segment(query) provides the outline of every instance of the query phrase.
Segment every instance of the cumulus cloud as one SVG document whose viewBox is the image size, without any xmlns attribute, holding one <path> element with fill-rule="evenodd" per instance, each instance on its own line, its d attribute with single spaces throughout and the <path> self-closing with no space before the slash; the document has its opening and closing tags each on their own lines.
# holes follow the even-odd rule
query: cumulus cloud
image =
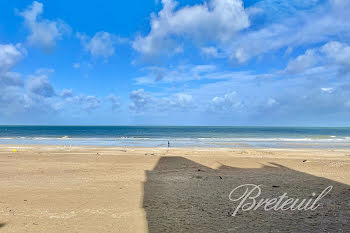
<svg viewBox="0 0 350 233">
<path fill-rule="evenodd" d="M 168 97 L 156 97 L 149 93 L 144 91 L 144 89 L 139 89 L 131 92 L 129 96 L 131 101 L 129 106 L 132 111 L 139 112 L 151 112 L 153 113 L 162 112 L 183 111 L 189 108 L 195 108 L 193 101 L 192 95 L 185 93 L 177 93 Z"/>
<path fill-rule="evenodd" d="M 130 106 L 129 104 L 130 109 L 137 111 L 141 111 L 148 108 L 149 106 L 153 104 L 155 100 L 154 99 L 150 94 L 145 92 L 144 89 L 139 89 L 137 90 L 133 90 L 129 95 L 131 101 Z"/>
<path fill-rule="evenodd" d="M 350 9 L 350 4 L 345 1 L 337 0 L 321 6 L 317 7 L 312 11 L 299 11 L 293 10 L 293 16 L 287 17 L 282 16 L 276 21 L 256 30 L 249 30 L 241 34 L 235 40 L 230 43 L 219 45 L 230 59 L 239 63 L 248 62 L 251 58 L 267 54 L 271 52 L 286 48 L 290 49 L 304 45 L 308 45 L 326 42 L 341 34 L 344 38 L 350 38 L 350 18 L 348 13 Z M 272 6 L 270 2 L 262 1 L 258 4 Z M 271 13 L 272 7 L 267 7 L 267 14 Z M 280 14 L 273 14 L 277 16 Z M 290 7 L 287 3 L 287 7 Z"/>
<path fill-rule="evenodd" d="M 2 89 L 0 93 L 0 104 L 2 111 L 0 111 L 0 116 L 5 114 L 8 115 L 12 113 L 15 106 L 19 106 L 24 103 L 23 102 L 24 99 L 19 87 L 11 86 L 2 86 L 1 89 Z"/>
<path fill-rule="evenodd" d="M 45 101 L 36 99 L 26 91 L 25 84 L 22 78 L 21 74 L 11 71 L 14 66 L 26 55 L 26 51 L 22 48 L 20 44 L 15 45 L 11 44 L 0 44 L 0 108 L 4 110 L 0 112 L 0 116 L 5 116 L 11 119 L 18 113 L 28 113 L 32 111 L 36 107 L 34 106 L 44 105 Z"/>
<path fill-rule="evenodd" d="M 23 82 L 22 78 L 20 74 L 15 72 L 7 72 L 5 73 L 0 74 L 0 87 L 9 86 L 23 86 Z"/>
<path fill-rule="evenodd" d="M 15 45 L 11 44 L 0 44 L 0 88 L 4 89 L 5 87 L 10 86 L 22 86 L 23 82 L 20 74 L 15 72 L 10 71 L 26 54 L 26 50 L 22 48 L 23 47 L 19 44 Z"/>
<path fill-rule="evenodd" d="M 88 110 L 93 110 L 99 107 L 101 103 L 101 101 L 98 97 L 94 96 L 86 96 L 85 101 L 85 108 Z"/>
<path fill-rule="evenodd" d="M 112 109 L 113 110 L 115 110 L 119 109 L 120 105 L 121 106 L 120 98 L 114 95 L 115 94 L 110 94 L 107 98 L 110 103 L 111 103 Z"/>
<path fill-rule="evenodd" d="M 13 67 L 17 64 L 20 59 L 24 56 L 25 51 L 22 51 L 14 45 L 9 45 L 5 46 L 1 45 L 0 54 L 1 54 L 0 77 L 0 86 L 1 90 L 0 95 L 0 108 L 4 110 L 0 112 L 0 117 L 5 117 L 2 119 L 14 120 L 16 119 L 22 122 L 38 122 L 37 120 L 41 119 L 42 120 L 53 114 L 56 116 L 64 109 L 65 102 L 57 97 L 68 98 L 73 96 L 72 91 L 67 89 L 63 90 L 60 95 L 56 95 L 56 92 L 49 79 L 49 75 L 54 70 L 42 68 L 37 70 L 33 75 L 29 75 L 26 81 L 24 81 L 21 74 L 9 71 Z"/>
<path fill-rule="evenodd" d="M 342 43 L 335 41 L 331 41 L 324 45 L 321 49 L 321 51 L 325 53 L 331 60 L 332 63 L 336 63 L 342 66 L 342 67 L 345 71 L 349 71 L 350 69 L 350 46 L 344 43 Z"/>
<path fill-rule="evenodd" d="M 185 93 L 178 93 L 174 95 L 175 99 L 175 100 L 172 101 L 172 105 L 173 105 L 182 109 L 185 109 L 193 107 L 193 99 L 192 95 Z"/>
<path fill-rule="evenodd" d="M 20 118 L 24 119 L 44 113 L 46 114 L 50 114 L 57 111 L 55 100 L 54 102 L 53 98 L 55 95 L 54 89 L 50 83 L 47 76 L 43 74 L 39 75 L 37 74 L 29 76 L 27 82 L 24 82 L 20 74 L 15 73 L 16 83 L 10 83 L 0 82 L 0 86 L 1 90 L 0 95 L 0 107 L 5 110 L 0 113 L 0 116 L 5 116 L 11 119 L 15 119 Z"/>
<path fill-rule="evenodd" d="M 336 76 L 342 75 L 350 71 L 350 47 L 346 43 L 342 43 L 337 41 L 330 41 L 319 47 L 314 48 L 306 50 L 304 54 L 299 55 L 295 58 L 290 60 L 282 74 L 298 74 L 307 75 L 309 74 L 322 75 L 326 69 L 329 73 L 337 69 L 339 73 L 333 75 Z"/>
<path fill-rule="evenodd" d="M 85 34 L 77 33 L 77 37 L 80 39 L 81 43 L 85 50 L 91 54 L 91 56 L 96 57 L 100 57 L 105 58 L 105 59 L 114 55 L 115 53 L 115 47 L 116 43 L 118 43 L 122 41 L 122 39 L 115 35 L 107 32 L 101 31 L 99 32 L 98 32 L 91 38 Z"/>
<path fill-rule="evenodd" d="M 85 112 L 91 112 L 103 107 L 107 107 L 111 106 L 111 110 L 118 110 L 121 105 L 120 97 L 116 96 L 113 94 L 103 97 L 98 97 L 94 95 L 79 94 L 75 95 L 72 89 L 63 89 L 58 95 L 61 99 L 62 110 L 71 110 L 73 115 L 81 115 Z"/>
<path fill-rule="evenodd" d="M 181 45 L 175 42 L 174 37 L 187 38 L 198 42 L 215 41 L 228 41 L 232 39 L 237 32 L 249 26 L 249 21 L 248 16 L 245 11 L 241 0 L 212 0 L 208 3 L 199 4 L 192 6 L 186 6 L 176 10 L 177 2 L 170 0 L 162 0 L 163 8 L 157 15 L 153 15 L 151 21 L 151 31 L 144 37 L 138 37 L 133 43 L 133 48 L 144 55 L 156 55 L 162 52 L 171 51 L 173 52 L 178 51 Z"/>
<path fill-rule="evenodd" d="M 71 89 L 64 89 L 60 92 L 60 96 L 63 98 L 69 98 L 74 96 L 73 90 Z"/>
<path fill-rule="evenodd" d="M 260 57 L 282 49 L 289 51 L 299 47 L 325 43 L 341 34 L 344 39 L 350 39 L 350 19 L 349 15 L 350 5 L 346 0 L 333 0 L 328 3 L 321 3 L 317 1 L 292 1 L 278 2 L 278 8 L 275 1 L 261 1 L 244 10 L 241 0 L 212 0 L 206 3 L 182 7 L 177 7 L 177 2 L 170 0 L 164 0 L 162 10 L 151 17 L 151 30 L 147 35 L 137 37 L 133 42 L 133 48 L 143 54 L 149 56 L 178 51 L 189 41 L 197 43 L 200 47 L 200 53 L 205 56 L 217 58 L 227 58 L 236 63 L 244 63 L 255 57 Z M 260 19 L 259 23 L 252 20 L 256 16 Z M 251 23 L 255 23 L 250 27 Z"/>
<path fill-rule="evenodd" d="M 48 116 L 58 116 L 61 112 L 74 111 L 81 112 L 81 110 L 92 111 L 101 106 L 101 99 L 92 95 L 81 95 L 75 96 L 72 89 L 63 89 L 58 95 L 49 79 L 49 75 L 55 70 L 43 68 L 39 69 L 33 74 L 28 76 L 25 82 L 20 73 L 11 71 L 26 54 L 26 50 L 24 50 L 20 44 L 15 45 L 11 44 L 0 44 L 0 108 L 4 110 L 0 112 L 1 119 L 15 120 L 16 119 L 22 122 L 38 122 L 37 119 L 47 119 Z M 113 105 L 116 106 L 116 101 Z"/>
<path fill-rule="evenodd" d="M 205 47 L 201 48 L 201 52 L 202 54 L 210 57 L 214 57 L 215 58 L 219 56 L 219 53 L 217 48 L 212 46 L 208 47 Z"/>
<path fill-rule="evenodd" d="M 34 45 L 39 46 L 48 51 L 52 50 L 56 46 L 56 41 L 62 39 L 63 35 L 70 33 L 71 30 L 69 26 L 60 19 L 56 20 L 50 20 L 40 17 L 43 12 L 43 4 L 39 2 L 35 1 L 28 8 L 18 14 L 24 18 L 26 27 L 29 29 L 30 33 L 27 39 L 30 44 Z"/>
<path fill-rule="evenodd" d="M 225 111 L 223 112 L 232 111 L 238 111 L 241 106 L 242 108 L 242 103 L 237 98 L 237 93 L 234 91 L 221 96 L 214 96 L 216 97 L 212 98 L 210 108 L 211 106 L 211 110 L 216 111 Z"/>
<path fill-rule="evenodd" d="M 15 64 L 21 59 L 22 59 L 26 52 L 22 47 L 21 44 L 14 45 L 12 44 L 0 44 L 0 72 L 2 73 L 7 72 L 11 69 L 12 69 Z"/>
<path fill-rule="evenodd" d="M 69 94 L 70 96 L 65 97 L 65 101 L 69 104 L 71 104 L 73 108 L 79 110 L 77 111 L 83 110 L 88 111 L 92 111 L 100 107 L 102 102 L 100 98 L 93 95 L 83 95 L 85 94 L 74 95 L 70 93 Z"/>
<path fill-rule="evenodd" d="M 316 64 L 317 60 L 317 55 L 316 55 L 314 50 L 310 49 L 305 52 L 305 54 L 300 55 L 296 58 L 295 59 L 290 61 L 287 66 L 286 68 L 286 72 L 292 74 L 297 74 L 303 72 L 312 67 Z"/>
<path fill-rule="evenodd" d="M 29 78 L 27 82 L 27 87 L 30 92 L 31 93 L 39 96 L 46 97 L 51 97 L 55 95 L 55 93 L 54 89 L 49 80 L 48 76 L 44 74 L 40 75 L 33 75 L 29 76 Z"/>
</svg>

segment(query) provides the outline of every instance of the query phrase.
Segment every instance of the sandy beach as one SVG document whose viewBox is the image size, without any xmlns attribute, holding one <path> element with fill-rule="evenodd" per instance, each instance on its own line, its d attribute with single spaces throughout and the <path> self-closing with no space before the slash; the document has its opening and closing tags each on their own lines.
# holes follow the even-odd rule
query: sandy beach
<svg viewBox="0 0 350 233">
<path fill-rule="evenodd" d="M 350 0 L 279 0 L 154 0 L 148 1 L 18 0 L 0 2 L 0 233 L 350 233 Z"/>
<path fill-rule="evenodd" d="M 255 149 L 155 148 L 80 147 L 49 146 L 19 146 L 1 145 L 0 150 L 0 232 L 185 232 L 350 232 L 350 150 L 270 149 Z M 229 200 L 230 191 L 241 184 L 251 184 L 262 185 L 261 197 L 270 198 L 286 193 L 293 198 L 311 198 L 314 191 L 317 195 L 328 186 L 334 186 L 330 193 L 320 201 L 320 207 L 313 211 L 267 211 L 260 209 L 245 212 L 239 211 L 236 216 L 231 216 L 237 204 Z"/>
</svg>

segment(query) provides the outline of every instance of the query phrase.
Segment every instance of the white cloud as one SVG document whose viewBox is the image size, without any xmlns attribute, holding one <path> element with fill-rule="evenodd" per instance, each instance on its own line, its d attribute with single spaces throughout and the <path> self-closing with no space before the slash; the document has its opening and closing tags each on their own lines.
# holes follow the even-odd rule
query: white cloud
<svg viewBox="0 0 350 233">
<path fill-rule="evenodd" d="M 205 47 L 201 48 L 201 53 L 204 55 L 216 58 L 217 57 L 219 56 L 219 53 L 217 48 L 215 47 L 211 46 L 209 47 Z"/>
<path fill-rule="evenodd" d="M 322 90 L 321 91 L 325 92 L 326 93 L 332 93 L 334 89 L 335 88 L 326 87 L 328 88 L 324 87 L 320 89 Z"/>
<path fill-rule="evenodd" d="M 101 100 L 98 97 L 94 96 L 87 96 L 85 99 L 86 103 L 85 108 L 88 110 L 93 110 L 99 107 L 100 107 Z"/>
<path fill-rule="evenodd" d="M 4 73 L 9 71 L 26 53 L 26 51 L 22 48 L 20 44 L 15 45 L 11 44 L 0 44 L 0 73 Z"/>
<path fill-rule="evenodd" d="M 316 64 L 318 58 L 317 57 L 314 50 L 310 49 L 305 52 L 305 54 L 300 55 L 296 58 L 295 59 L 290 61 L 287 66 L 285 70 L 288 73 L 292 74 L 296 74 L 301 73 L 312 67 Z"/>
<path fill-rule="evenodd" d="M 23 86 L 23 82 L 22 78 L 20 74 L 15 72 L 8 72 L 1 74 L 0 72 L 0 89 L 1 87 L 12 86 Z"/>
<path fill-rule="evenodd" d="M 146 109 L 150 106 L 149 105 L 153 104 L 154 100 L 152 96 L 148 93 L 145 92 L 144 89 L 139 89 L 131 92 L 129 96 L 131 101 L 129 108 L 136 111 L 143 111 L 141 110 Z"/>
<path fill-rule="evenodd" d="M 110 94 L 107 98 L 111 104 L 112 106 L 112 110 L 116 110 L 120 108 L 119 107 L 121 106 L 120 98 L 114 95 L 115 94 Z"/>
<path fill-rule="evenodd" d="M 0 111 L 0 116 L 6 115 L 10 115 L 18 109 L 18 107 L 23 108 L 23 96 L 21 92 L 20 93 L 20 88 L 15 86 L 9 86 L 3 85 L 1 86 L 0 99 L 0 107 L 3 111 Z"/>
<path fill-rule="evenodd" d="M 65 100 L 68 104 L 72 104 L 72 108 L 78 110 L 78 113 L 80 110 L 91 111 L 92 111 L 100 107 L 102 102 L 101 99 L 93 95 L 86 95 L 82 94 L 76 95 L 75 96 L 71 93 L 69 93 L 70 97 L 66 96 Z"/>
<path fill-rule="evenodd" d="M 271 107 L 277 104 L 278 104 L 277 100 L 273 98 L 268 98 L 267 103 L 266 103 L 268 107 Z"/>
<path fill-rule="evenodd" d="M 346 43 L 342 43 L 337 41 L 326 42 L 323 46 L 309 49 L 304 53 L 289 61 L 284 71 L 275 73 L 280 75 L 289 74 L 299 74 L 300 77 L 309 75 L 316 76 L 323 76 L 326 78 L 326 72 L 331 77 L 337 77 L 340 75 L 347 74 L 350 70 L 350 47 Z"/>
<path fill-rule="evenodd" d="M 192 40 L 200 42 L 211 41 L 218 41 L 222 42 L 231 40 L 237 32 L 249 26 L 249 21 L 248 16 L 244 10 L 242 0 L 211 0 L 208 4 L 206 3 L 176 9 L 177 2 L 170 0 L 162 0 L 163 8 L 157 15 L 153 15 L 151 21 L 151 31 L 146 37 L 138 37 L 133 43 L 133 48 L 141 53 L 145 55 L 154 55 L 171 50 L 173 52 L 178 49 L 180 45 L 174 41 L 174 37 L 188 38 Z"/>
<path fill-rule="evenodd" d="M 56 40 L 62 39 L 63 35 L 71 32 L 71 30 L 69 26 L 60 19 L 53 21 L 46 19 L 40 17 L 43 12 L 43 4 L 36 1 L 34 1 L 27 9 L 18 13 L 25 19 L 25 24 L 28 28 L 30 30 L 30 34 L 27 39 L 30 44 L 39 46 L 43 48 L 48 51 L 54 48 L 56 44 Z"/>
<path fill-rule="evenodd" d="M 211 110 L 216 111 L 234 111 L 234 110 L 238 111 L 241 106 L 242 108 L 242 103 L 237 98 L 237 93 L 234 91 L 221 96 L 214 96 L 216 97 L 212 98 L 210 108 L 211 106 Z"/>
<path fill-rule="evenodd" d="M 330 41 L 335 36 L 342 35 L 343 38 L 350 38 L 350 18 L 348 13 L 350 9 L 350 4 L 345 1 L 331 1 L 331 4 L 325 4 L 310 11 L 302 11 L 298 12 L 292 17 L 284 17 L 278 22 L 273 23 L 256 30 L 249 30 L 240 34 L 236 39 L 229 43 L 218 45 L 225 52 L 226 56 L 235 61 L 243 63 L 254 57 L 266 54 L 272 51 L 286 48 L 291 49 L 303 45 L 308 45 Z M 262 0 L 259 4 L 269 4 Z"/>
<path fill-rule="evenodd" d="M 55 111 L 52 103 L 46 98 L 54 95 L 54 91 L 45 73 L 47 73 L 48 69 L 39 69 L 34 76 L 30 76 L 28 82 L 25 84 L 22 78 L 21 74 L 11 71 L 12 68 L 25 56 L 26 52 L 21 46 L 20 44 L 15 45 L 9 44 L 0 44 L 0 108 L 4 110 L 0 112 L 0 117 L 4 117 L 8 119 L 16 119 L 20 118 L 24 119 L 29 118 L 29 115 L 33 113 L 36 114 L 45 112 L 47 113 Z"/>
<path fill-rule="evenodd" d="M 193 102 L 193 98 L 192 95 L 185 93 L 178 93 L 174 95 L 175 99 L 172 104 L 176 107 L 179 107 L 185 109 L 191 107 L 192 107 Z"/>
<path fill-rule="evenodd" d="M 231 59 L 234 58 L 240 63 L 244 63 L 245 62 L 250 58 L 248 53 L 242 48 L 237 48 L 234 52 L 230 57 Z"/>
<path fill-rule="evenodd" d="M 163 83 L 171 83 L 186 82 L 196 80 L 202 80 L 206 79 L 211 80 L 226 79 L 230 79 L 236 76 L 242 76 L 242 72 L 236 72 L 218 71 L 218 68 L 214 65 L 208 64 L 203 65 L 182 65 L 175 67 L 170 67 L 168 68 L 153 66 L 143 69 L 147 71 L 147 74 L 143 76 L 135 78 L 136 84 L 141 85 L 146 85 L 144 84 L 152 85 L 158 82 Z"/>
<path fill-rule="evenodd" d="M 43 74 L 42 75 L 38 75 L 34 76 L 34 75 L 29 76 L 27 83 L 28 90 L 32 93 L 39 96 L 46 97 L 51 97 L 55 95 L 55 91 L 48 78 L 47 75 Z"/>
<path fill-rule="evenodd" d="M 346 45 L 348 44 L 338 42 L 336 41 L 331 41 L 324 45 L 321 49 L 321 51 L 325 53 L 332 61 L 341 65 L 345 66 L 350 69 L 350 46 Z"/>
<path fill-rule="evenodd" d="M 93 57 L 100 57 L 107 58 L 114 55 L 115 53 L 115 44 L 122 41 L 122 39 L 121 39 L 115 35 L 107 32 L 101 31 L 99 32 L 98 32 L 91 38 L 84 34 L 77 33 L 77 37 L 80 39 L 83 46 L 86 51 L 90 53 Z"/>
<path fill-rule="evenodd" d="M 346 39 L 350 39 L 350 19 L 349 15 L 350 5 L 348 1 L 340 0 L 333 0 L 328 3 L 320 3 L 316 0 L 311 2 L 299 1 L 284 2 L 278 3 L 283 9 L 276 7 L 276 1 L 261 1 L 245 10 L 240 0 L 212 0 L 206 3 L 177 8 L 177 2 L 170 0 L 163 0 L 163 9 L 151 18 L 151 31 L 145 36 L 136 38 L 133 43 L 134 49 L 145 55 L 155 55 L 172 52 L 180 47 L 188 41 L 197 43 L 200 47 L 201 54 L 212 57 L 227 58 L 238 63 L 244 63 L 255 57 L 259 57 L 281 49 L 286 49 L 290 51 L 301 46 L 324 43 L 339 35 Z M 267 17 L 266 25 L 257 24 L 250 27 L 249 17 L 256 17 Z M 276 17 L 272 22 L 270 17 Z M 273 16 L 268 15 L 273 11 Z M 304 10 L 309 8 L 313 10 Z"/>
<path fill-rule="evenodd" d="M 214 65 L 197 65 L 192 68 L 192 72 L 197 73 L 206 73 L 214 71 L 216 68 L 216 66 Z"/>
<path fill-rule="evenodd" d="M 52 98 L 56 95 L 54 89 L 50 83 L 47 76 L 44 74 L 39 74 L 31 75 L 25 84 L 22 79 L 20 74 L 8 72 L 7 74 L 14 74 L 14 78 L 12 79 L 12 83 L 1 82 L 0 85 L 1 90 L 0 95 L 0 107 L 5 110 L 0 113 L 0 116 L 5 116 L 9 119 L 28 119 L 32 116 L 41 115 L 43 113 L 48 114 L 52 113 L 56 111 L 55 102 Z M 39 116 L 35 119 L 41 118 Z"/>
<path fill-rule="evenodd" d="M 194 109 L 195 107 L 193 101 L 192 95 L 187 93 L 177 93 L 168 97 L 156 97 L 149 93 L 144 91 L 144 89 L 139 89 L 131 92 L 129 96 L 131 101 L 129 106 L 131 110 L 139 113 L 142 112 L 150 112 L 154 113 L 161 112 L 165 112 L 182 111 L 190 108 Z"/>
<path fill-rule="evenodd" d="M 9 44 L 0 44 L 0 108 L 4 110 L 0 112 L 0 117 L 3 119 L 8 119 L 16 123 L 15 119 L 25 122 L 41 122 L 37 120 L 45 120 L 51 113 L 55 116 L 62 112 L 71 111 L 71 109 L 76 109 L 78 113 L 82 110 L 90 111 L 99 108 L 101 101 L 98 97 L 84 95 L 78 96 L 74 96 L 72 89 L 63 89 L 58 96 L 50 81 L 48 75 L 55 71 L 52 69 L 42 68 L 37 70 L 33 75 L 29 75 L 27 80 L 25 83 L 20 73 L 13 72 L 11 71 L 21 59 L 25 56 L 26 52 L 21 46 L 20 44 L 15 45 Z"/>
<path fill-rule="evenodd" d="M 26 52 L 26 50 L 22 48 L 23 47 L 19 44 L 15 45 L 11 44 L 0 44 L 0 88 L 4 88 L 8 86 L 22 86 L 23 82 L 20 74 L 15 72 L 11 72 L 11 69 L 25 56 Z"/>
<path fill-rule="evenodd" d="M 72 89 L 64 89 L 60 92 L 60 96 L 63 98 L 69 98 L 74 96 L 73 91 Z"/>
</svg>

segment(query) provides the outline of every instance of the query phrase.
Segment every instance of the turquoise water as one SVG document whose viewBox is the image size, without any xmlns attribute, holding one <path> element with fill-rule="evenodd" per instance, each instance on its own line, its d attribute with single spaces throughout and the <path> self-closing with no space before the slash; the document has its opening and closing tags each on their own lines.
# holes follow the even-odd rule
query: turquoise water
<svg viewBox="0 0 350 233">
<path fill-rule="evenodd" d="M 67 145 L 97 145 L 120 146 L 153 146 L 162 147 L 167 146 L 168 140 L 171 147 L 268 147 L 281 148 L 285 147 L 320 148 L 350 148 L 350 127 L 222 127 L 156 126 L 0 126 L 0 144 L 44 144 Z"/>
</svg>

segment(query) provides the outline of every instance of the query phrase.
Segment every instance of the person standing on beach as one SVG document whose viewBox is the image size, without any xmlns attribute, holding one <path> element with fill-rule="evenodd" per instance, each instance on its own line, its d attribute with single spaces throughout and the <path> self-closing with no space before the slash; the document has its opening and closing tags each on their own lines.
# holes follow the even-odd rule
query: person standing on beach
<svg viewBox="0 0 350 233">
<path fill-rule="evenodd" d="M 168 140 L 168 149 L 170 146 L 170 142 Z"/>
</svg>

